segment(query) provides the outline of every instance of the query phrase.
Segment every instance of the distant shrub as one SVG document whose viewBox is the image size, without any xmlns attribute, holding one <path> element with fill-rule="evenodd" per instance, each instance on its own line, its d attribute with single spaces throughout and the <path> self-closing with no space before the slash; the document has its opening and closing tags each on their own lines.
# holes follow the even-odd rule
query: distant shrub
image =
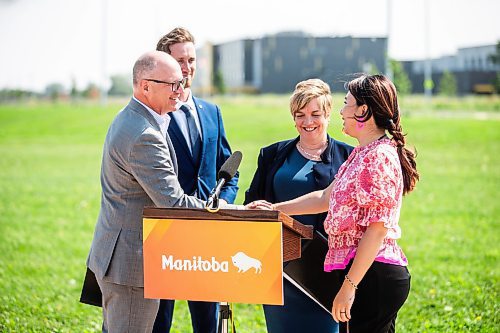
<svg viewBox="0 0 500 333">
<path fill-rule="evenodd" d="M 401 63 L 401 62 L 391 59 L 390 64 L 393 75 L 393 81 L 399 94 L 404 95 L 410 94 L 412 91 L 412 84 L 408 76 Z"/>
<path fill-rule="evenodd" d="M 457 84 L 455 76 L 450 72 L 448 71 L 444 71 L 439 84 L 439 94 L 447 96 L 456 96 L 457 94 Z"/>
</svg>

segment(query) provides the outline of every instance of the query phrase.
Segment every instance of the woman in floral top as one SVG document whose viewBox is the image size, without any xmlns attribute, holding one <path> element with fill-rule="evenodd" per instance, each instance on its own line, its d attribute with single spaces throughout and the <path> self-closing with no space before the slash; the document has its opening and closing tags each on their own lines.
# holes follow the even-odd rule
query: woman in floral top
<svg viewBox="0 0 500 333">
<path fill-rule="evenodd" d="M 259 201 L 249 204 L 248 208 L 277 209 L 291 215 L 310 214 L 328 211 L 324 226 L 329 238 L 329 250 L 325 259 L 324 270 L 332 273 L 332 285 L 338 291 L 332 305 L 332 317 L 340 323 L 340 332 L 394 332 L 397 313 L 407 298 L 410 287 L 410 275 L 407 269 L 407 259 L 396 241 L 402 234 L 398 224 L 403 195 L 413 190 L 419 178 L 416 166 L 414 153 L 405 148 L 405 139 L 401 125 L 396 90 L 392 82 L 382 75 L 365 76 L 364 75 L 348 83 L 348 91 L 341 112 L 344 132 L 358 140 L 359 144 L 340 168 L 334 182 L 325 190 L 313 192 L 292 200 L 275 204 Z"/>
</svg>

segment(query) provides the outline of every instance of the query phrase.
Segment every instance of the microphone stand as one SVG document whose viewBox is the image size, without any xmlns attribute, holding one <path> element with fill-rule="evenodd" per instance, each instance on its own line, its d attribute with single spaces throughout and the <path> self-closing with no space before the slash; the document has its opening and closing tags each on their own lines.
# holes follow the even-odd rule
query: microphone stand
<svg viewBox="0 0 500 333">
<path fill-rule="evenodd" d="M 217 333 L 229 333 L 229 320 L 230 318 L 232 322 L 232 311 L 231 311 L 229 303 L 225 302 L 219 302 L 219 315 L 217 329 Z M 234 325 L 234 321 L 233 324 L 232 333 L 236 333 L 236 331 Z"/>
<path fill-rule="evenodd" d="M 229 320 L 233 321 L 233 326 L 232 332 L 236 333 L 236 331 L 233 320 L 232 316 L 232 312 L 230 306 L 228 302 L 219 302 L 219 312 L 217 329 L 217 333 L 229 333 Z M 211 194 L 206 202 L 205 207 L 206 210 L 212 213 L 219 211 L 219 200 L 218 193 L 220 192 L 215 189 Z M 222 187 L 222 184 L 219 186 Z"/>
<path fill-rule="evenodd" d="M 218 212 L 220 208 L 219 205 L 219 200 L 218 195 L 215 194 L 214 196 L 209 198 L 205 204 L 205 208 L 208 212 L 213 213 Z"/>
<path fill-rule="evenodd" d="M 232 323 L 232 332 L 236 333 L 235 327 L 230 306 L 228 302 L 219 302 L 219 312 L 217 329 L 217 333 L 229 333 L 229 319 Z M 210 194 L 205 204 L 205 209 L 211 213 L 215 213 L 219 211 L 219 194 L 223 185 L 227 179 L 221 178 L 215 187 Z"/>
<path fill-rule="evenodd" d="M 210 212 L 213 213 L 218 212 L 220 208 L 219 207 L 219 194 L 222 188 L 226 181 L 223 177 L 218 182 L 216 186 L 212 191 L 209 196 L 205 204 L 205 209 Z"/>
</svg>

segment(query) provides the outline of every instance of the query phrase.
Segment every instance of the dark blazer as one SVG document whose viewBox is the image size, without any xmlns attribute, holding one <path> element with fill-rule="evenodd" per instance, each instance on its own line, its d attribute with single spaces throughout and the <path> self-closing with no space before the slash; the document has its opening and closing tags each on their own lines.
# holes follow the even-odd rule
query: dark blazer
<svg viewBox="0 0 500 333">
<path fill-rule="evenodd" d="M 273 182 L 275 174 L 282 165 L 287 157 L 296 146 L 299 137 L 294 139 L 278 142 L 261 149 L 258 159 L 258 166 L 250 186 L 246 192 L 244 204 L 263 199 L 273 203 L 276 202 L 275 195 L 273 188 Z M 314 178 L 316 186 L 316 190 L 322 190 L 329 186 L 334 179 L 339 168 L 348 157 L 353 149 L 353 147 L 345 143 L 335 140 L 328 135 L 328 146 L 321 156 L 321 163 L 317 163 L 313 169 Z M 325 234 L 323 226 L 323 222 L 326 217 L 326 213 L 317 214 L 318 218 L 315 224 L 315 229 Z"/>
<path fill-rule="evenodd" d="M 179 167 L 178 174 L 179 182 L 186 193 L 191 194 L 196 192 L 196 196 L 205 201 L 212 190 L 216 185 L 217 179 L 217 174 L 222 165 L 232 153 L 226 136 L 219 107 L 216 105 L 197 98 L 193 97 L 194 102 L 200 123 L 202 134 L 202 145 L 201 158 L 194 160 L 191 154 L 187 143 L 174 117 L 171 117 L 171 121 L 168 129 L 168 132 L 174 147 Z M 238 188 L 237 184 L 239 175 L 237 173 L 229 182 L 224 185 L 220 193 L 219 197 L 230 203 L 234 202 Z"/>
</svg>

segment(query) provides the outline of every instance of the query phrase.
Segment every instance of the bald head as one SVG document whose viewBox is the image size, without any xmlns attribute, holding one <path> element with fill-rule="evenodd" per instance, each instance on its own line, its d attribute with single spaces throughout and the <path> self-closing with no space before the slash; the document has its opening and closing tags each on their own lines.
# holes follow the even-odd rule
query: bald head
<svg viewBox="0 0 500 333">
<path fill-rule="evenodd" d="M 142 55 L 136 62 L 133 69 L 133 89 L 135 98 L 156 112 L 161 115 L 176 110 L 176 105 L 183 88 L 181 84 L 183 78 L 181 68 L 177 61 L 170 55 L 164 52 L 158 51 L 151 51 Z"/>
<path fill-rule="evenodd" d="M 135 86 L 143 79 L 150 77 L 158 70 L 166 70 L 174 72 L 180 71 L 180 67 L 176 60 L 170 55 L 160 51 L 149 51 L 141 56 L 135 63 L 133 69 L 133 85 Z"/>
</svg>

